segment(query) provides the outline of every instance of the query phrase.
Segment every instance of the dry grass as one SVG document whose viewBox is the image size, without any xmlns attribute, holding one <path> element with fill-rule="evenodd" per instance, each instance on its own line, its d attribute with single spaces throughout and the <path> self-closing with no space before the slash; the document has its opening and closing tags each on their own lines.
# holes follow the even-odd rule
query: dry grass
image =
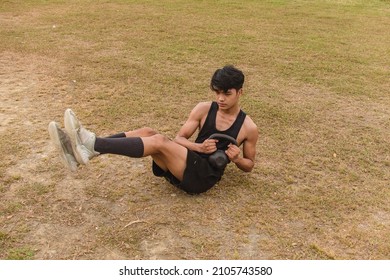
<svg viewBox="0 0 390 280">
<path fill-rule="evenodd" d="M 0 88 L 1 100 L 0 155 L 0 258 L 5 259 L 388 259 L 390 255 L 390 90 L 390 5 L 388 1 L 331 0 L 325 1 L 161 1 L 50 1 L 30 0 L 21 2 L 9 1 L 0 3 Z M 246 72 L 247 80 L 242 105 L 259 126 L 258 164 L 251 174 L 243 174 L 231 166 L 221 183 L 207 193 L 199 196 L 186 195 L 151 174 L 150 159 L 135 160 L 116 156 L 103 156 L 73 174 L 65 172 L 48 140 L 46 126 L 50 120 L 61 121 L 64 108 L 72 107 L 86 125 L 102 136 L 147 125 L 173 137 L 197 102 L 213 98 L 208 88 L 209 77 L 216 68 L 229 63 L 235 64 Z"/>
</svg>

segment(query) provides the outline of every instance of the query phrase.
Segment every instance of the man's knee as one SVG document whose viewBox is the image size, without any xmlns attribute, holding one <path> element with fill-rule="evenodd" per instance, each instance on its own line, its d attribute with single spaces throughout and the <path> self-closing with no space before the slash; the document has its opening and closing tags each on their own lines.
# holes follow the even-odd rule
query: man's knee
<svg viewBox="0 0 390 280">
<path fill-rule="evenodd" d="M 161 134 L 155 134 L 151 136 L 153 138 L 154 142 L 155 146 L 161 149 L 162 148 L 168 143 L 170 142 L 169 138 Z"/>
<path fill-rule="evenodd" d="M 151 136 L 153 136 L 157 134 L 157 132 L 153 129 L 149 127 L 144 127 L 143 129 L 143 133 L 144 133 L 146 137 Z"/>
</svg>

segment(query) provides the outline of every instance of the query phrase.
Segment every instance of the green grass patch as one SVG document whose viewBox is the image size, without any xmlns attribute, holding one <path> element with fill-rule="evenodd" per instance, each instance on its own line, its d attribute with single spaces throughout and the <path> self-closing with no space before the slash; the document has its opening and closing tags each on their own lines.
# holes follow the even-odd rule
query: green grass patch
<svg viewBox="0 0 390 280">
<path fill-rule="evenodd" d="M 10 260 L 29 260 L 33 259 L 34 255 L 34 251 L 29 248 L 26 248 L 25 247 L 21 248 L 11 249 L 8 253 L 7 259 Z"/>
</svg>

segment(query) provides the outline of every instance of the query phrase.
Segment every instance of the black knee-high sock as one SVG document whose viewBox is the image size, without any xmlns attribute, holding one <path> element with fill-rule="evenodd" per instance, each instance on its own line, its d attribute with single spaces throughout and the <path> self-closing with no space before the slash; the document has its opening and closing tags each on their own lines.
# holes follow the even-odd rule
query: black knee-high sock
<svg viewBox="0 0 390 280">
<path fill-rule="evenodd" d="M 135 158 L 139 158 L 143 156 L 144 150 L 144 145 L 142 139 L 139 137 L 123 137 L 119 138 L 96 138 L 95 146 L 94 147 L 95 151 L 101 154 L 107 154 L 107 153 L 127 156 Z"/>
</svg>

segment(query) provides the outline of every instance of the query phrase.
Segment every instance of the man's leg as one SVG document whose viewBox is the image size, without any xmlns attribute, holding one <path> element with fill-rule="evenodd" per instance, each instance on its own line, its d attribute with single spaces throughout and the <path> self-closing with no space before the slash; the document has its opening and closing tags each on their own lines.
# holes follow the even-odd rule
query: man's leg
<svg viewBox="0 0 390 280">
<path fill-rule="evenodd" d="M 149 137 L 142 138 L 144 146 L 144 156 L 150 155 L 158 166 L 165 171 L 169 170 L 178 180 L 182 181 L 184 173 L 186 167 L 187 155 L 188 150 L 184 147 L 177 143 L 160 134 L 156 134 L 156 135 Z"/>
<path fill-rule="evenodd" d="M 103 138 L 97 137 L 94 143 L 89 148 L 100 154 L 108 154 L 106 153 L 122 155 L 137 158 L 144 157 L 144 146 L 141 137 L 145 138 L 158 134 L 153 129 L 146 127 L 143 128 L 126 132 L 120 133 Z M 84 138 L 88 139 L 92 137 L 86 137 L 84 136 L 92 133 L 83 128 Z"/>
<path fill-rule="evenodd" d="M 151 156 L 155 162 L 161 169 L 170 171 L 177 179 L 182 180 L 184 171 L 186 165 L 187 149 L 184 147 L 170 140 L 166 137 L 160 134 L 155 134 L 151 136 L 141 137 L 105 138 L 101 138 L 97 137 L 93 149 L 90 153 L 109 154 L 114 154 L 137 158 Z"/>
<path fill-rule="evenodd" d="M 115 138 L 132 137 L 144 137 L 151 136 L 157 134 L 157 132 L 152 129 L 148 127 L 144 127 L 144 128 L 134 130 L 125 132 L 121 132 L 107 137 L 105 138 Z"/>
<path fill-rule="evenodd" d="M 144 128 L 124 133 L 127 137 L 121 137 L 107 138 L 96 138 L 95 134 L 83 128 L 72 111 L 69 108 L 65 113 L 65 127 L 71 138 L 74 152 L 79 163 L 85 164 L 93 157 L 101 153 L 109 153 L 123 155 L 131 157 L 142 157 L 151 156 L 160 167 L 165 170 L 169 170 L 177 179 L 182 180 L 184 171 L 186 166 L 187 150 L 186 148 L 170 140 L 166 137 L 149 128 Z"/>
<path fill-rule="evenodd" d="M 145 127 L 143 128 L 130 131 L 124 133 L 125 135 L 125 137 L 147 137 L 152 136 L 156 134 L 157 134 L 157 132 L 151 128 L 147 127 Z"/>
</svg>

